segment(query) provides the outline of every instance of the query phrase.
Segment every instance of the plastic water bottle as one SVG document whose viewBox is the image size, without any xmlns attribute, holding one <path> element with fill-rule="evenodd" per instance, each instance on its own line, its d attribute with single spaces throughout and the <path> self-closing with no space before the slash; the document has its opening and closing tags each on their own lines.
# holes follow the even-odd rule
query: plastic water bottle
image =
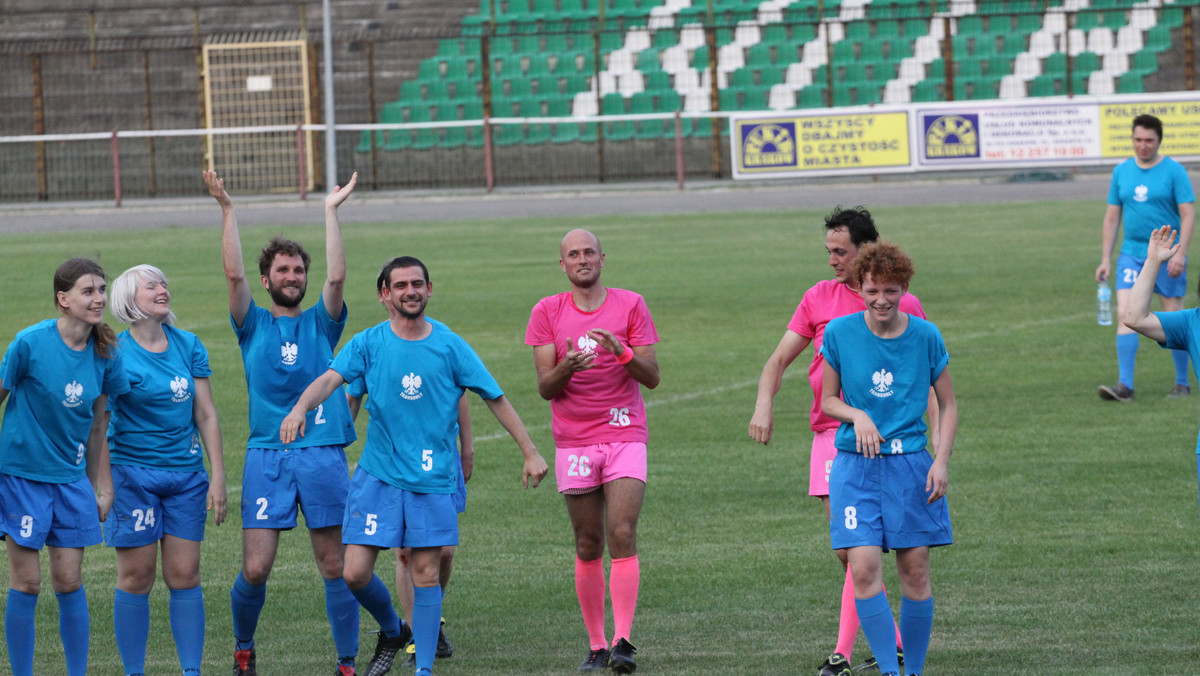
<svg viewBox="0 0 1200 676">
<path fill-rule="evenodd" d="M 1111 305 L 1112 293 L 1110 288 L 1106 282 L 1100 282 L 1098 286 L 1097 297 L 1097 323 L 1102 326 L 1110 326 L 1112 323 L 1112 309 Z"/>
</svg>

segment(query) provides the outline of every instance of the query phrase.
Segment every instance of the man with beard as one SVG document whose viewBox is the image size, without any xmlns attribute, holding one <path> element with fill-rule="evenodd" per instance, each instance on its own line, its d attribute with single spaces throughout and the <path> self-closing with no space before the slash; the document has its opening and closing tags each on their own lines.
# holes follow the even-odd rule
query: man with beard
<svg viewBox="0 0 1200 676">
<path fill-rule="evenodd" d="M 416 258 L 406 256 L 393 259 L 380 272 L 384 302 L 390 306 L 389 319 L 352 337 L 322 375 L 306 388 L 279 428 L 279 438 L 287 445 L 314 433 L 311 412 L 332 396 L 346 400 L 339 388 L 347 381 L 365 380 L 369 418 L 367 436 L 347 500 L 342 531 L 345 545 L 345 580 L 356 598 L 380 625 L 379 640 L 366 676 L 383 676 L 412 635 L 417 676 L 430 676 L 435 655 L 442 605 L 439 574 L 443 547 L 459 543 L 455 497 L 460 469 L 457 443 L 460 400 L 467 389 L 477 393 L 523 452 L 523 484 L 537 486 L 549 470 L 514 409 L 471 346 L 444 325 L 424 317 L 432 289 L 427 268 Z M 414 596 L 412 628 L 400 621 L 386 586 L 373 572 L 380 549 L 409 547 Z"/>
<path fill-rule="evenodd" d="M 641 295 L 599 283 L 605 256 L 596 235 L 579 228 L 566 234 L 560 246 L 560 266 L 570 282 L 570 291 L 543 298 L 532 310 L 524 343 L 533 347 L 539 394 L 551 402 L 553 435 L 556 447 L 556 481 L 565 498 L 575 538 L 575 584 L 591 648 L 578 670 L 595 671 L 609 667 L 617 673 L 630 673 L 637 669 L 630 637 L 640 581 L 640 567 L 636 545 L 636 528 L 646 488 L 648 427 L 640 387 L 655 388 L 661 380 L 654 345 L 659 341 L 654 322 Z M 611 561 L 610 584 L 614 630 L 611 647 L 605 636 L 605 606 L 606 586 L 603 557 L 606 541 Z"/>
<path fill-rule="evenodd" d="M 308 419 L 309 435 L 291 444 L 281 444 L 276 430 L 300 392 L 326 369 L 346 323 L 347 311 L 343 299 L 346 266 L 337 210 L 356 186 L 356 173 L 345 187 L 336 187 L 325 199 L 327 272 L 319 302 L 305 311 L 301 309 L 307 286 L 310 256 L 299 243 L 275 237 L 259 255 L 260 281 L 272 299 L 269 310 L 255 304 L 244 268 L 240 238 L 231 200 L 216 172 L 204 172 L 205 184 L 222 209 L 222 260 L 229 290 L 230 319 L 242 352 L 248 392 L 250 433 L 244 466 L 241 511 L 243 526 L 243 562 L 230 594 L 233 617 L 235 676 L 256 675 L 255 632 L 282 531 L 297 526 L 297 506 L 303 510 L 319 572 L 325 583 L 327 613 L 337 653 L 336 675 L 353 675 L 358 646 L 358 604 L 343 579 L 342 517 L 350 481 L 344 447 L 356 438 L 346 399 L 341 393 L 320 402 Z"/>
</svg>

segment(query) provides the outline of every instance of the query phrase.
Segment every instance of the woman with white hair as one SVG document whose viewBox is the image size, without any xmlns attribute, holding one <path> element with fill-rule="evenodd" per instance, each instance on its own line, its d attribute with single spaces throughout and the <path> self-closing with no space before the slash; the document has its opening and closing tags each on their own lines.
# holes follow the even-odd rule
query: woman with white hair
<svg viewBox="0 0 1200 676">
<path fill-rule="evenodd" d="M 143 674 L 149 630 L 149 593 L 153 587 L 160 546 L 163 578 L 170 592 L 170 622 L 184 676 L 200 673 L 205 629 L 203 600 L 199 576 L 200 550 L 209 509 L 213 511 L 215 524 L 220 525 L 226 516 L 227 499 L 221 434 L 209 383 L 210 370 L 206 349 L 194 334 L 175 328 L 167 281 L 161 270 L 146 264 L 128 269 L 114 281 L 110 291 L 112 313 L 131 327 L 117 337 L 132 390 L 110 400 L 111 422 L 108 434 L 115 495 L 112 514 L 105 527 L 105 544 L 116 549 L 118 577 L 113 607 L 116 642 L 126 674 Z M 206 474 L 200 447 L 209 460 L 210 474 Z"/>
</svg>

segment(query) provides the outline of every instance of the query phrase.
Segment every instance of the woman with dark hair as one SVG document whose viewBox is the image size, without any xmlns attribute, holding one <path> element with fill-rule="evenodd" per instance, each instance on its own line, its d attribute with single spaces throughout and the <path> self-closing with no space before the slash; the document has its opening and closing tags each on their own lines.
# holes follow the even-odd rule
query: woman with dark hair
<svg viewBox="0 0 1200 676">
<path fill-rule="evenodd" d="M 91 623 L 81 573 L 84 548 L 101 542 L 101 526 L 114 500 L 105 432 L 107 398 L 130 390 L 110 328 L 103 323 L 106 283 L 103 269 L 93 261 L 76 257 L 61 264 L 54 275 L 54 302 L 61 316 L 40 322 L 17 333 L 0 363 L 0 403 L 8 399 L 0 439 L 0 536 L 4 536 L 11 579 L 5 614 L 5 632 L 10 666 L 14 676 L 33 676 L 34 618 L 41 581 L 39 550 L 48 547 L 51 583 L 58 601 L 66 672 L 70 676 L 86 673 Z"/>
<path fill-rule="evenodd" d="M 131 390 L 110 400 L 112 423 L 108 432 L 115 495 L 111 516 L 104 528 L 106 544 L 117 550 L 117 583 L 114 595 L 114 631 L 125 674 L 143 674 L 150 623 L 149 595 L 154 584 L 160 546 L 163 579 L 169 590 L 169 619 L 183 675 L 199 676 L 205 635 L 204 603 L 200 583 L 200 549 L 207 519 L 206 509 L 212 511 L 217 526 L 224 521 L 227 505 L 221 433 L 209 382 L 208 351 L 194 334 L 175 327 L 166 277 L 157 267 L 143 264 L 128 269 L 114 281 L 110 295 L 113 316 L 132 326 L 118 337 Z M 203 455 L 207 455 L 212 477 L 205 471 Z"/>
</svg>

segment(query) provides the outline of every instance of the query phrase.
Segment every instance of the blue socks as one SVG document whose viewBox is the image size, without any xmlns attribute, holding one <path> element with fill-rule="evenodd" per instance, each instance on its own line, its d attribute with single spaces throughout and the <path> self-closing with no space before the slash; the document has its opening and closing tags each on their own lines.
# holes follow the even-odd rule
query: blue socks
<svg viewBox="0 0 1200 676">
<path fill-rule="evenodd" d="M 900 673 L 895 641 L 896 627 L 892 612 L 885 593 L 881 592 L 875 596 L 867 599 L 856 599 L 855 604 L 861 627 L 866 638 L 877 661 L 881 675 Z M 902 637 L 907 652 L 909 646 L 907 639 Z"/>
<path fill-rule="evenodd" d="M 35 639 L 35 611 L 38 599 L 37 595 L 25 593 L 11 588 L 8 593 L 4 624 L 9 663 L 14 676 L 32 676 Z"/>
<path fill-rule="evenodd" d="M 169 619 L 183 673 L 200 673 L 205 634 L 205 616 L 203 594 L 200 586 L 187 589 L 170 589 Z"/>
<path fill-rule="evenodd" d="M 1139 340 L 1138 334 L 1134 333 L 1116 335 L 1116 345 L 1118 362 L 1119 382 L 1133 390 L 1135 364 Z"/>
<path fill-rule="evenodd" d="M 1174 363 L 1176 380 L 1175 383 L 1179 385 L 1188 386 L 1188 374 L 1189 356 L 1186 350 L 1172 350 L 1172 358 Z"/>
<path fill-rule="evenodd" d="M 253 649 L 255 634 L 259 617 L 265 601 L 266 591 L 266 584 L 258 585 L 253 585 L 247 582 L 239 571 L 239 573 L 230 592 L 234 635 L 237 642 L 236 649 Z"/>
<path fill-rule="evenodd" d="M 414 592 L 413 624 L 414 642 L 416 646 L 416 669 L 419 674 L 423 668 L 431 671 L 434 662 L 440 625 L 443 593 L 440 585 L 431 587 L 415 587 Z"/>
<path fill-rule="evenodd" d="M 401 622 L 393 606 L 390 594 L 385 584 L 377 575 L 373 575 L 369 584 L 358 590 L 351 590 L 358 602 L 369 612 L 379 625 L 381 632 L 388 637 L 398 636 L 400 632 Z"/>
<path fill-rule="evenodd" d="M 59 626 L 66 663 L 68 676 L 85 676 L 87 669 L 90 635 L 90 619 L 86 595 L 83 586 L 73 592 L 55 594 L 59 605 Z"/>
<path fill-rule="evenodd" d="M 358 652 L 359 614 L 359 603 L 342 578 L 324 579 L 326 610 L 339 660 L 349 659 L 351 665 Z"/>
<path fill-rule="evenodd" d="M 116 589 L 114 595 L 113 617 L 116 645 L 126 674 L 142 674 L 145 670 L 145 658 L 149 632 L 150 618 L 149 594 L 135 594 Z"/>
<path fill-rule="evenodd" d="M 931 634 L 934 614 L 934 602 L 932 597 L 923 601 L 914 601 L 902 596 L 900 619 L 900 630 L 904 648 L 906 673 L 919 675 L 923 669 Z"/>
</svg>

